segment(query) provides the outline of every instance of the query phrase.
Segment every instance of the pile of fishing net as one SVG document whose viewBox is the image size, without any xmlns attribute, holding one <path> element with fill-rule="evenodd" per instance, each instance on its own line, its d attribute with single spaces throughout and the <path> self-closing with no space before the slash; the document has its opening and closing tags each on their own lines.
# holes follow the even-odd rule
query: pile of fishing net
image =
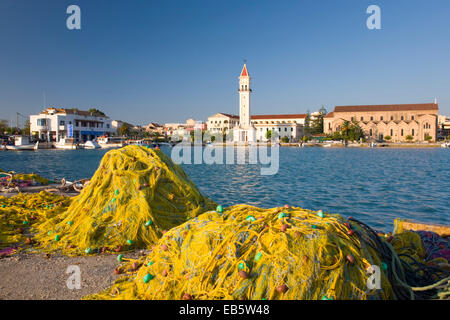
<svg viewBox="0 0 450 320">
<path fill-rule="evenodd" d="M 392 246 L 366 225 L 352 218 L 347 220 L 339 215 L 326 214 L 321 211 L 315 212 L 294 207 L 262 209 L 246 205 L 237 205 L 224 210 L 219 206 L 216 212 L 210 211 L 168 231 L 153 248 L 150 254 L 137 260 L 127 259 L 121 254 L 117 260 L 125 262 L 115 271 L 126 275 L 115 282 L 112 287 L 99 294 L 86 297 L 86 299 L 292 299 L 409 299 L 417 297 L 408 284 L 404 272 L 403 261 L 399 259 Z M 376 276 L 378 266 L 379 283 Z"/>
<path fill-rule="evenodd" d="M 41 191 L 43 192 L 32 194 L 19 194 L 13 197 L 8 197 L 0 196 L 0 249 L 5 250 L 0 253 L 9 253 L 21 244 L 32 244 L 34 241 L 31 234 L 34 226 L 42 222 L 64 213 L 67 209 L 71 200 L 70 198 Z"/>
<path fill-rule="evenodd" d="M 419 292 L 424 298 L 433 299 L 446 299 L 450 298 L 450 241 L 444 238 L 440 237 L 437 233 L 429 231 L 404 231 L 393 236 L 389 240 L 397 254 L 404 263 L 404 271 L 413 290 Z"/>
<path fill-rule="evenodd" d="M 173 163 L 162 151 L 138 146 L 129 146 L 111 151 L 105 154 L 96 172 L 81 194 L 75 197 L 67 211 L 63 215 L 56 216 L 37 226 L 39 233 L 36 237 L 44 251 L 53 251 L 61 249 L 63 253 L 70 255 L 87 254 L 100 252 L 125 251 L 137 248 L 144 248 L 156 242 L 164 232 L 204 212 L 215 208 L 216 204 L 202 195 L 180 166 Z"/>
<path fill-rule="evenodd" d="M 53 182 L 36 174 L 32 173 L 31 174 L 23 173 L 7 172 L 0 169 L 0 189 L 20 187 L 40 186 L 47 185 Z"/>
</svg>

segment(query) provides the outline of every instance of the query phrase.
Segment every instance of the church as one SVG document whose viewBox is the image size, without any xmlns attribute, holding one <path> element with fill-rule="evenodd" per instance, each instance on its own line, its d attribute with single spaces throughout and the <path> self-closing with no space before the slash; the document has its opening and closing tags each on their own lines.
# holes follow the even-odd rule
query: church
<svg viewBox="0 0 450 320">
<path fill-rule="evenodd" d="M 280 139 L 286 137 L 293 142 L 299 141 L 303 134 L 303 128 L 306 117 L 306 114 L 282 114 L 260 115 L 252 115 L 250 106 L 252 89 L 251 88 L 251 78 L 245 63 L 239 77 L 239 85 L 238 89 L 239 99 L 239 116 L 225 113 L 218 113 L 212 116 L 208 117 L 207 128 L 211 133 L 220 132 L 223 134 L 233 134 L 233 141 L 238 143 L 255 142 L 263 142 L 268 140 L 268 133 L 270 130 L 270 136 Z"/>
</svg>

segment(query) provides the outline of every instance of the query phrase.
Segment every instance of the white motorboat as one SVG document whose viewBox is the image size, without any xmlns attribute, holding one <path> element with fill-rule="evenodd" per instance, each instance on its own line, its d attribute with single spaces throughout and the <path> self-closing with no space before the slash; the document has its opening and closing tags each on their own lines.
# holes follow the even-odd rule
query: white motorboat
<svg viewBox="0 0 450 320">
<path fill-rule="evenodd" d="M 55 148 L 58 149 L 72 150 L 81 148 L 79 144 L 75 142 L 75 139 L 73 138 L 61 138 L 59 142 L 55 144 Z"/>
<path fill-rule="evenodd" d="M 101 148 L 101 147 L 98 143 L 94 141 L 89 140 L 82 146 L 86 149 L 96 149 Z"/>
<path fill-rule="evenodd" d="M 5 145 L 4 147 L 6 150 L 17 151 L 33 150 L 37 150 L 39 142 L 34 143 L 30 143 L 29 138 L 28 136 L 15 136 L 14 145 Z"/>
<path fill-rule="evenodd" d="M 101 148 L 120 148 L 124 146 L 125 144 L 123 141 L 123 139 L 119 137 L 99 137 L 97 140 L 97 141 Z"/>
</svg>

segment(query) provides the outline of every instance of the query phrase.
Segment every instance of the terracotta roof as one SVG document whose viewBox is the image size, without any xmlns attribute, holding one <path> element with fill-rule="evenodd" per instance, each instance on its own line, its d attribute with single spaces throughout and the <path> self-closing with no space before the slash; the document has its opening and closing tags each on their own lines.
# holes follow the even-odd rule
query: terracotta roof
<svg viewBox="0 0 450 320">
<path fill-rule="evenodd" d="M 249 76 L 246 65 L 245 63 L 244 65 L 240 75 L 242 77 L 247 77 Z"/>
<path fill-rule="evenodd" d="M 306 118 L 306 114 L 281 114 L 277 115 L 252 115 L 251 118 L 252 120 L 271 119 L 291 119 Z"/>
<path fill-rule="evenodd" d="M 85 111 L 73 109 L 57 108 L 48 108 L 41 113 L 48 114 L 51 112 L 49 111 L 55 110 L 55 113 L 60 114 L 75 114 L 83 116 L 89 116 L 92 114 L 88 111 Z M 105 117 L 107 116 L 102 116 Z"/>
<path fill-rule="evenodd" d="M 220 112 L 220 114 L 227 116 L 227 117 L 239 119 L 239 116 L 225 113 Z"/>
<path fill-rule="evenodd" d="M 334 116 L 334 112 L 331 112 L 326 115 L 325 116 L 324 118 L 333 118 Z"/>
<path fill-rule="evenodd" d="M 438 104 L 430 103 L 425 104 L 404 104 L 382 105 L 366 105 L 344 106 L 335 106 L 334 112 L 359 112 L 382 111 L 399 111 L 422 110 L 438 110 Z"/>
</svg>

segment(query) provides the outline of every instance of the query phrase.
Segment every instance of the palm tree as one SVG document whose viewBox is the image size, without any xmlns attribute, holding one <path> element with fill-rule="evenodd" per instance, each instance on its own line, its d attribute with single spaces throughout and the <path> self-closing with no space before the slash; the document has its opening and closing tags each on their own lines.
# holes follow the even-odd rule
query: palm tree
<svg viewBox="0 0 450 320">
<path fill-rule="evenodd" d="M 341 132 L 344 139 L 344 140 L 348 140 L 349 138 L 349 134 L 351 129 L 351 125 L 350 121 L 346 120 L 345 119 L 341 127 Z"/>
</svg>

